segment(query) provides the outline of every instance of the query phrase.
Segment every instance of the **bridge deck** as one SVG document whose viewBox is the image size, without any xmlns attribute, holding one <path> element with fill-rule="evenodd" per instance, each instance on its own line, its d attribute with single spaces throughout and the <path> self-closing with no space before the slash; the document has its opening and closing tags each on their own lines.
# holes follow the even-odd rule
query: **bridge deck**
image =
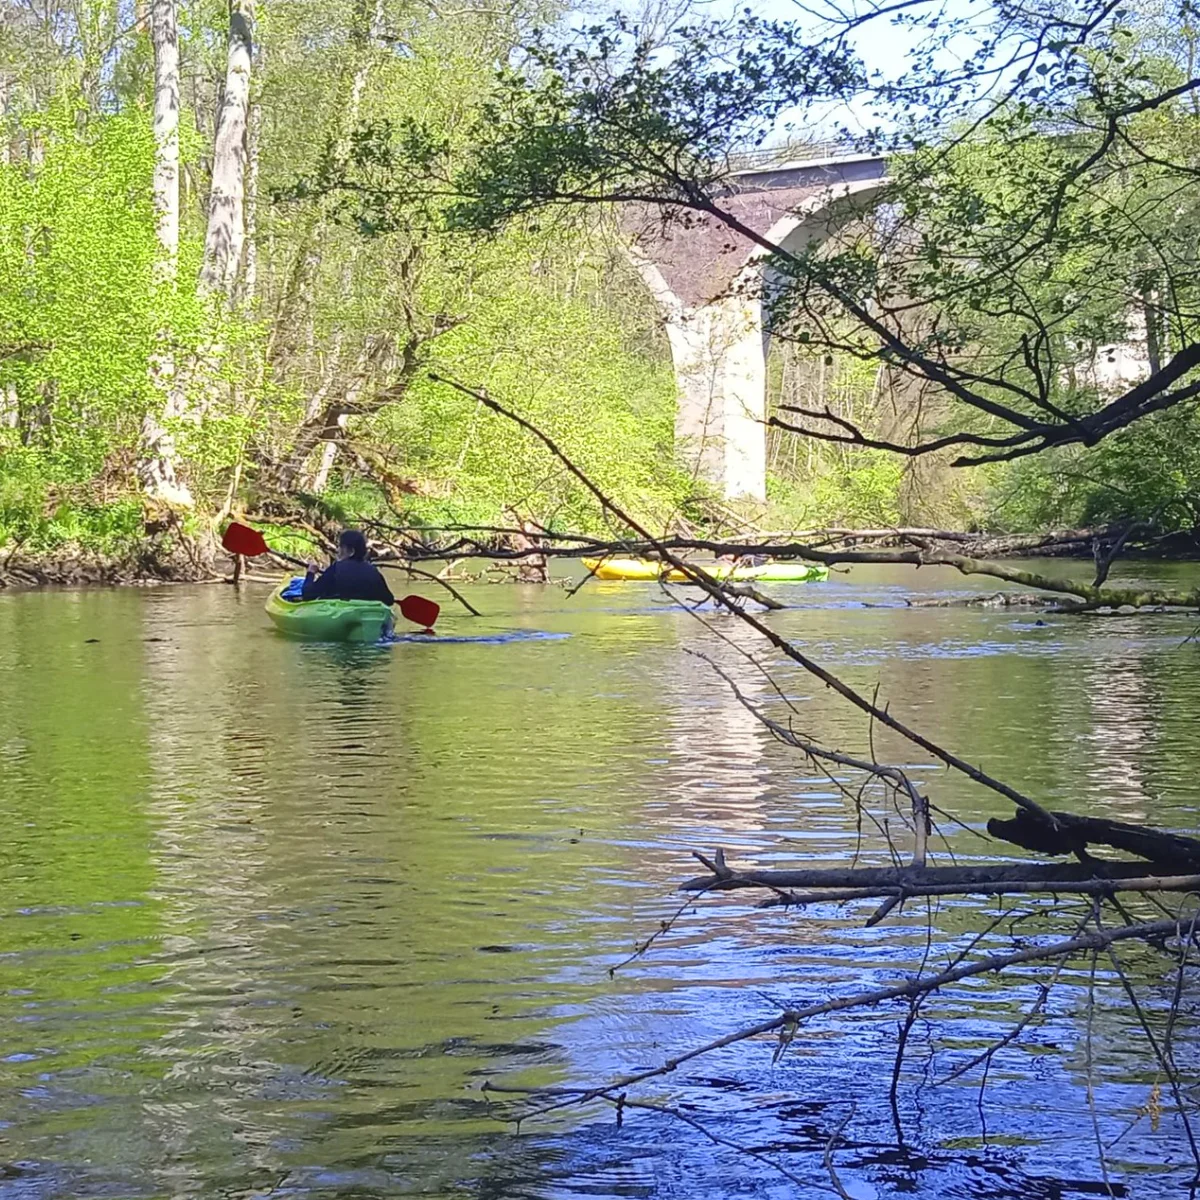
<svg viewBox="0 0 1200 1200">
<path fill-rule="evenodd" d="M 656 265 L 669 288 L 687 309 L 706 303 L 725 293 L 758 246 L 753 240 L 713 218 L 701 215 L 664 223 L 662 211 L 652 206 L 630 206 L 622 221 L 643 255 Z M 857 155 L 811 161 L 774 163 L 737 172 L 732 185 L 721 194 L 722 204 L 740 223 L 763 235 L 794 211 L 820 209 L 825 196 L 832 204 L 840 194 L 865 188 L 886 178 L 886 159 L 876 155 Z"/>
</svg>

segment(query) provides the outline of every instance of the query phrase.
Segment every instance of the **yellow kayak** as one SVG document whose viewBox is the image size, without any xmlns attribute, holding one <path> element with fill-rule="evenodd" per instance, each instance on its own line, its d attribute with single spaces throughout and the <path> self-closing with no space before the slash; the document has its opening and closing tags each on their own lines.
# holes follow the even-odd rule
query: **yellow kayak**
<svg viewBox="0 0 1200 1200">
<path fill-rule="evenodd" d="M 663 577 L 667 564 L 645 560 L 613 558 L 602 560 L 583 558 L 583 566 L 597 578 L 603 580 L 638 581 L 653 581 Z M 677 571 L 672 574 L 680 575 Z"/>
<path fill-rule="evenodd" d="M 828 568 L 819 564 L 789 561 L 785 562 L 769 562 L 756 566 L 733 567 L 726 563 L 704 564 L 703 568 L 716 579 L 731 579 L 736 582 L 813 582 L 825 580 L 828 576 Z M 687 582 L 687 575 L 663 563 L 639 559 L 610 558 L 603 560 L 583 558 L 583 565 L 599 579 L 606 580 Z"/>
</svg>

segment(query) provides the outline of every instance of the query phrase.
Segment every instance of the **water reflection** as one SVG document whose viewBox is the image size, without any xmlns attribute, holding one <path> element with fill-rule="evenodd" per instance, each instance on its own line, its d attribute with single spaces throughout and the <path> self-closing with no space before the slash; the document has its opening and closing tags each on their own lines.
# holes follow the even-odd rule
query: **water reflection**
<svg viewBox="0 0 1200 1200">
<path fill-rule="evenodd" d="M 1087 696 L 1091 711 L 1085 738 L 1091 749 L 1087 775 L 1098 797 L 1111 808 L 1118 819 L 1136 822 L 1145 821 L 1153 804 L 1144 771 L 1145 761 L 1152 753 L 1159 706 L 1149 653 L 1140 648 L 1133 648 L 1117 662 L 1105 661 L 1087 672 Z"/>
<path fill-rule="evenodd" d="M 747 663 L 735 646 L 718 640 L 703 658 L 682 651 L 674 659 L 674 669 L 663 684 L 670 701 L 668 720 L 671 752 L 667 794 L 672 797 L 672 816 L 678 824 L 706 834 L 704 846 L 716 840 L 734 852 L 755 848 L 759 839 L 738 837 L 743 832 L 761 833 L 768 818 L 764 809 L 771 775 L 763 747 L 770 735 L 715 671 L 714 666 L 742 677 Z M 756 703 L 765 681 L 756 673 L 745 685 L 746 700 Z M 710 619 L 721 626 L 729 623 L 719 616 Z"/>
<path fill-rule="evenodd" d="M 727 621 L 706 630 L 650 592 L 605 584 L 570 599 L 532 589 L 480 589 L 485 632 L 570 635 L 494 643 L 343 648 L 287 644 L 265 627 L 259 596 L 212 588 L 0 597 L 0 791 L 7 835 L 0 846 L 0 1155 L 4 1195 L 549 1196 L 795 1196 L 795 1186 L 685 1127 L 642 1113 L 623 1126 L 570 1113 L 515 1132 L 479 1085 L 489 1077 L 538 1085 L 595 1080 L 664 1058 L 790 1004 L 895 980 L 925 953 L 922 911 L 874 929 L 833 908 L 764 914 L 732 901 L 684 916 L 657 949 L 609 981 L 607 971 L 678 906 L 673 884 L 692 872 L 689 850 L 721 845 L 740 862 L 842 861 L 854 844 L 855 813 L 833 786 L 766 733 L 690 647 L 701 648 L 768 708 L 779 703 L 740 657 L 743 633 Z M 824 1147 L 856 1098 L 836 1161 L 846 1183 L 884 1195 L 1016 1197 L 1102 1194 L 1080 1051 L 1087 979 L 1066 972 L 1046 1020 L 996 1061 L 981 1118 L 973 1079 L 945 1088 L 919 1088 L 927 1054 L 931 1080 L 1009 1029 L 1038 993 L 1034 971 L 1015 995 L 983 980 L 930 1007 L 939 1029 L 916 1027 L 900 1144 L 885 1099 L 898 1011 L 816 1022 L 777 1066 L 762 1043 L 724 1050 L 662 1080 L 646 1094 L 689 1105 L 727 1137 L 768 1149 L 817 1187 L 826 1186 Z M 877 575 L 795 594 L 805 607 L 771 619 L 924 729 L 1058 806 L 1195 825 L 1191 752 L 1200 688 L 1175 626 L 1155 620 L 1033 627 L 999 612 L 853 608 L 866 595 L 885 601 L 905 580 Z M 1129 1009 L 1111 978 L 1092 1026 L 1099 1118 L 1108 1139 L 1145 1107 L 1151 1086 Z M 1133 1195 L 1177 1194 L 1187 1154 L 1170 1113 L 1115 1146 L 1112 1173 Z M 807 730 L 858 754 L 871 738 L 864 722 L 788 664 L 771 663 Z M 1002 809 L 875 730 L 877 743 L 977 826 Z M 937 954 L 964 948 L 981 927 L 977 906 L 947 902 L 934 915 Z M 1174 981 L 1157 961 L 1129 954 L 1129 969 L 1164 1002 Z M 1194 1020 L 1177 1033 L 1180 1063 L 1194 1063 Z M 950 834 L 960 859 L 980 855 L 980 845 L 963 832 Z M 481 626 L 450 615 L 448 632 L 477 637 Z"/>
</svg>

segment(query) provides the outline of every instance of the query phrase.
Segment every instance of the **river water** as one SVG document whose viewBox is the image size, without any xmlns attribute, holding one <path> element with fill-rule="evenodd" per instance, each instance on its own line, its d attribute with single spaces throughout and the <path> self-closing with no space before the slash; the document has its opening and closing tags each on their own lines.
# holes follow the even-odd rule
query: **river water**
<svg viewBox="0 0 1200 1200">
<path fill-rule="evenodd" d="M 293 644 L 273 634 L 258 586 L 0 594 L 0 1196 L 13 1200 L 58 1197 L 772 1197 L 831 1194 L 826 1152 L 849 1196 L 1036 1197 L 1183 1195 L 1193 1170 L 1185 1132 L 1110 963 L 1100 959 L 1093 1002 L 1086 960 L 1063 971 L 1042 1016 L 996 1056 L 982 1094 L 979 1069 L 950 1084 L 938 1080 L 1017 1023 L 1047 970 L 1028 970 L 1010 990 L 980 978 L 931 1003 L 911 1030 L 895 1118 L 887 1098 L 901 1005 L 814 1019 L 775 1064 L 771 1040 L 754 1040 L 699 1059 L 636 1092 L 784 1165 L 803 1185 L 666 1113 L 571 1108 L 521 1123 L 481 1085 L 585 1085 L 645 1066 L 796 1005 L 893 981 L 966 948 L 999 909 L 989 900 L 912 906 L 867 930 L 873 903 L 757 912 L 745 895 L 701 899 L 639 960 L 608 973 L 680 906 L 677 883 L 700 871 L 689 851 L 721 846 L 739 866 L 889 861 L 882 837 L 829 782 L 755 722 L 697 650 L 734 674 L 750 698 L 782 708 L 742 651 L 757 652 L 798 710 L 797 727 L 846 751 L 865 752 L 870 734 L 862 716 L 762 647 L 732 618 L 690 615 L 653 586 L 593 583 L 571 598 L 560 588 L 477 586 L 470 594 L 485 617 L 444 616 L 445 641 L 359 648 Z M 1051 806 L 1194 831 L 1197 825 L 1200 653 L 1185 617 L 1039 618 L 1023 610 L 901 607 L 904 594 L 964 593 L 977 586 L 954 575 L 861 568 L 821 585 L 778 590 L 798 605 L 768 621 L 918 728 Z M 974 833 L 1005 804 L 875 731 L 879 756 L 908 765 L 939 807 L 960 819 L 932 849 L 970 862 L 1001 852 Z M 1121 956 L 1152 1014 L 1171 998 L 1170 963 L 1129 948 Z M 1191 979 L 1173 1049 L 1187 1079 L 1198 1078 Z M 1195 569 L 1132 565 L 1125 575 L 1184 583 Z M 983 951 L 1011 945 L 1003 926 L 979 942 Z"/>
</svg>

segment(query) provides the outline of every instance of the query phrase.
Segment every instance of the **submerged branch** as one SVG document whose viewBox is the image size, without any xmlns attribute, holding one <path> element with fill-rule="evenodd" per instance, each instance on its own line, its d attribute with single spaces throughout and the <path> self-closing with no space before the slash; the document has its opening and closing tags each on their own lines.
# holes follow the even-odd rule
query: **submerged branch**
<svg viewBox="0 0 1200 1200">
<path fill-rule="evenodd" d="M 1100 844 L 1153 861 L 1191 870 L 1200 870 L 1200 840 L 1135 824 L 1054 811 L 1057 828 L 1052 830 L 1019 811 L 1011 820 L 993 818 L 988 821 L 988 833 L 1028 850 L 1051 855 L 1081 854 L 1092 844 Z"/>
</svg>

